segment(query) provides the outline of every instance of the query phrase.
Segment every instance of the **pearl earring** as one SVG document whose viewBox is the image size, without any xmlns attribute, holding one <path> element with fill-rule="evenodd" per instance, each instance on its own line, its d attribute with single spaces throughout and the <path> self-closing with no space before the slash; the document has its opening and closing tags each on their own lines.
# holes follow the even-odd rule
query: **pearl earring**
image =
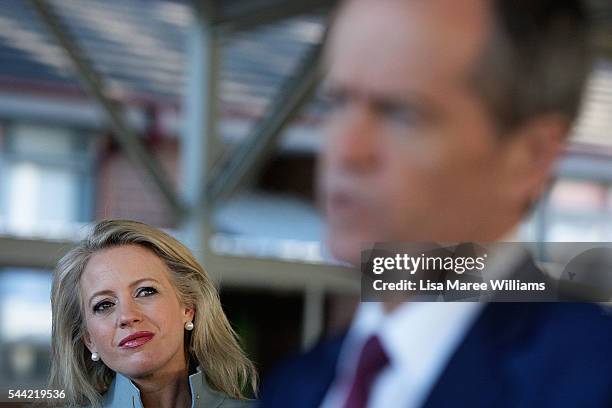
<svg viewBox="0 0 612 408">
<path fill-rule="evenodd" d="M 96 362 L 100 360 L 100 357 L 98 352 L 93 352 L 91 355 L 91 360 Z"/>
<path fill-rule="evenodd" d="M 184 328 L 185 326 L 185 329 L 189 331 L 193 330 L 194 326 L 195 325 L 191 322 L 186 322 Z"/>
</svg>

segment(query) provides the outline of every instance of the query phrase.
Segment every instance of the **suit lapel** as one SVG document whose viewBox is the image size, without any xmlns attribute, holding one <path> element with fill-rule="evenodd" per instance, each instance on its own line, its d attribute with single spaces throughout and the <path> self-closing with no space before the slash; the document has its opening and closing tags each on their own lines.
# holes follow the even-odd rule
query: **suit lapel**
<svg viewBox="0 0 612 408">
<path fill-rule="evenodd" d="M 304 388 L 301 400 L 295 407 L 315 407 L 320 406 L 327 392 L 331 385 L 336 373 L 337 364 L 342 344 L 345 339 L 345 335 L 331 341 L 321 348 L 321 359 L 312 359 L 312 363 L 317 365 L 312 367 L 307 370 L 315 373 L 315 377 L 312 381 L 304 382 Z"/>
<path fill-rule="evenodd" d="M 269 375 L 261 390 L 262 399 L 259 406 L 269 408 L 311 408 L 320 406 L 332 382 L 336 372 L 336 367 L 341 348 L 345 335 L 334 339 L 322 342 L 306 354 L 294 359 L 288 359 Z"/>
<path fill-rule="evenodd" d="M 435 408 L 453 406 L 460 400 L 462 406 L 468 406 L 473 408 L 511 406 L 514 382 L 510 359 L 512 358 L 514 350 L 518 349 L 528 339 L 536 318 L 530 311 L 532 304 L 526 303 L 499 302 L 488 304 L 452 357 L 443 373 L 434 386 L 423 408 Z M 523 281 L 542 273 L 530 259 L 526 259 L 514 273 L 513 278 L 521 277 Z"/>
</svg>

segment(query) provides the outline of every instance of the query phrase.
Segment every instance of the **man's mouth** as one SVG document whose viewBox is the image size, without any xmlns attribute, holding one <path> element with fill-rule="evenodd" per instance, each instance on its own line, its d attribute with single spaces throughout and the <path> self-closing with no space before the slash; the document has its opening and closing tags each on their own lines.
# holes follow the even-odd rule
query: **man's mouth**
<svg viewBox="0 0 612 408">
<path fill-rule="evenodd" d="M 326 208 L 328 217 L 333 219 L 338 218 L 340 219 L 351 218 L 363 213 L 363 208 L 362 203 L 358 200 L 356 196 L 347 192 L 339 191 L 329 192 L 327 200 L 327 208 Z"/>
</svg>

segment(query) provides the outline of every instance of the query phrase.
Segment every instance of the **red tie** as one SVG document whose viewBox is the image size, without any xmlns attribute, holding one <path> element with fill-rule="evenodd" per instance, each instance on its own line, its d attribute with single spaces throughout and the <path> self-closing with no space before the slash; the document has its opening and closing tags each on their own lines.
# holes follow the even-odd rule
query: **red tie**
<svg viewBox="0 0 612 408">
<path fill-rule="evenodd" d="M 371 387 L 375 378 L 389 362 L 389 360 L 377 336 L 371 336 L 366 342 L 362 350 L 352 384 L 346 401 L 343 408 L 366 408 Z"/>
</svg>

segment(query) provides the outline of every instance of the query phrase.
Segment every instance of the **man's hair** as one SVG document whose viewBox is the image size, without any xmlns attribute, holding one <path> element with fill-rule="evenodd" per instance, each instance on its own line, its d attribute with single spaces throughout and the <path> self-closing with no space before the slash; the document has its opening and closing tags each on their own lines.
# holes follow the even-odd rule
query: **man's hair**
<svg viewBox="0 0 612 408">
<path fill-rule="evenodd" d="M 515 128 L 536 115 L 550 113 L 561 114 L 571 123 L 579 113 L 584 85 L 591 69 L 591 55 L 589 43 L 589 24 L 586 10 L 579 0 L 490 0 L 494 19 L 493 32 L 472 79 L 477 91 L 483 98 L 501 132 Z"/>
</svg>

